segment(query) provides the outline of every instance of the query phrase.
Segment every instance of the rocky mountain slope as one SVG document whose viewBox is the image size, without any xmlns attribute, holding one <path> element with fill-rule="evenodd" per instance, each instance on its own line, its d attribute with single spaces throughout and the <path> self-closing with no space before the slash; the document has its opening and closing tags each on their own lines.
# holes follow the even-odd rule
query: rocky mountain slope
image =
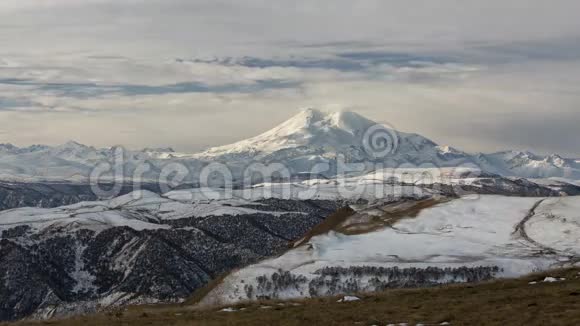
<svg viewBox="0 0 580 326">
<path fill-rule="evenodd" d="M 88 202 L 52 209 L 28 208 L 4 211 L 0 215 L 0 320 L 10 320 L 30 316 L 40 318 L 95 311 L 102 308 L 133 303 L 177 302 L 187 298 L 197 289 L 224 273 L 280 252 L 335 210 L 340 203 L 320 200 L 300 201 L 269 199 L 250 201 L 240 199 L 219 201 L 180 201 L 143 191 L 107 201 Z"/>
</svg>

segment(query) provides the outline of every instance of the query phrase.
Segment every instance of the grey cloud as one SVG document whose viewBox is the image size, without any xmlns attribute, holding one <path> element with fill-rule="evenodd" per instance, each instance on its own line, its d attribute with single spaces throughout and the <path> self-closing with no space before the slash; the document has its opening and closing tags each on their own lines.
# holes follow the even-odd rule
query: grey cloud
<svg viewBox="0 0 580 326">
<path fill-rule="evenodd" d="M 421 62 L 438 63 L 440 64 L 452 62 L 457 62 L 457 58 L 432 55 L 425 55 L 409 53 L 377 51 L 368 51 L 358 52 L 353 52 L 338 53 L 338 57 L 347 59 L 356 62 L 375 65 L 380 64 L 389 64 L 395 66 L 421 66 Z"/>
<path fill-rule="evenodd" d="M 0 110 L 15 108 L 21 107 L 28 106 L 32 104 L 30 101 L 18 98 L 6 98 L 0 97 Z"/>
<path fill-rule="evenodd" d="M 211 85 L 195 82 L 187 82 L 165 85 L 156 86 L 132 84 L 114 85 L 103 85 L 95 83 L 57 83 L 59 82 L 48 83 L 25 79 L 0 79 L 0 84 L 8 85 L 33 86 L 39 91 L 49 92 L 55 96 L 85 99 L 106 95 L 115 94 L 128 96 L 151 95 L 155 95 L 187 93 L 250 93 L 270 89 L 295 88 L 300 86 L 299 82 L 276 80 L 258 80 L 251 84 L 235 84 Z M 11 100 L 4 102 L 0 101 L 0 106 L 15 106 L 19 104 Z"/>
<path fill-rule="evenodd" d="M 459 58 L 450 56 L 421 54 L 399 52 L 377 51 L 361 51 L 351 50 L 344 52 L 332 52 L 328 55 L 319 57 L 301 57 L 285 59 L 283 58 L 265 58 L 244 56 L 240 58 L 231 57 L 207 59 L 192 59 L 191 62 L 197 62 L 212 63 L 226 65 L 240 65 L 253 68 L 282 67 L 291 67 L 309 69 L 332 69 L 342 71 L 361 71 L 366 70 L 370 67 L 382 64 L 386 64 L 398 67 L 420 67 L 426 64 L 441 64 L 458 62 Z M 182 59 L 176 59 L 179 61 L 187 61 Z"/>
<path fill-rule="evenodd" d="M 580 59 L 580 36 L 574 36 L 570 37 L 552 38 L 548 39 L 524 41 L 491 43 L 483 44 L 474 44 L 468 47 L 471 52 L 472 58 L 490 63 L 497 63 L 516 62 L 524 60 L 533 60 L 572 61 Z"/>
</svg>

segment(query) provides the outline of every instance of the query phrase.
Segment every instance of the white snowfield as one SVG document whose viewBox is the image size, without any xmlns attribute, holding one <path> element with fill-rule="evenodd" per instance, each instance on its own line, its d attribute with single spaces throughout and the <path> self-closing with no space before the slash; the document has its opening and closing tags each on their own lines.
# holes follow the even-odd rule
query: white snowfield
<svg viewBox="0 0 580 326">
<path fill-rule="evenodd" d="M 498 271 L 493 277 L 513 277 L 554 267 L 580 263 L 580 197 L 543 198 L 527 198 L 492 196 L 482 196 L 477 198 L 463 198 L 441 203 L 423 210 L 415 217 L 403 218 L 391 226 L 373 232 L 355 235 L 345 235 L 333 231 L 313 237 L 305 244 L 290 250 L 280 257 L 269 259 L 234 272 L 204 298 L 200 304 L 229 304 L 264 297 L 283 299 L 309 297 L 309 282 L 320 277 L 319 270 L 325 267 L 343 267 L 362 266 L 410 268 L 425 268 L 430 267 L 447 268 L 489 266 L 498 266 Z M 288 272 L 303 279 L 289 287 L 277 291 L 272 287 L 259 287 L 257 277 L 281 272 Z M 369 276 L 350 276 L 342 278 L 342 282 L 358 282 L 360 291 L 372 291 L 376 289 Z M 463 280 L 447 278 L 436 282 L 459 281 Z M 250 285 L 253 290 L 249 297 L 247 289 Z M 322 282 L 328 284 L 330 279 L 326 278 Z"/>
</svg>

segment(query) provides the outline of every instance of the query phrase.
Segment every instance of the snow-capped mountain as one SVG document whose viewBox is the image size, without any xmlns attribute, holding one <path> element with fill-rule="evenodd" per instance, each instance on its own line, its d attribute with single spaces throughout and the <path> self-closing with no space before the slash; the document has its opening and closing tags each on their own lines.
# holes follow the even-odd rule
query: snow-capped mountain
<svg viewBox="0 0 580 326">
<path fill-rule="evenodd" d="M 37 145 L 25 148 L 19 148 L 10 144 L 0 144 L 0 180 L 15 181 L 66 181 L 87 182 L 91 181 L 91 174 L 98 166 L 105 164 L 109 167 L 98 174 L 100 181 L 106 181 L 123 179 L 128 182 L 134 181 L 157 181 L 163 165 L 170 163 L 174 157 L 171 149 L 146 149 L 138 151 L 132 151 L 119 146 L 107 148 L 96 148 L 71 141 L 58 146 L 49 146 Z M 193 169 L 190 165 L 195 165 L 199 160 L 185 160 L 181 163 Z M 143 173 L 135 174 L 139 167 L 148 167 Z"/>
<path fill-rule="evenodd" d="M 537 155 L 529 152 L 513 151 L 505 151 L 491 154 L 480 154 L 472 156 L 474 159 L 483 170 L 505 176 L 515 176 L 529 178 L 564 178 L 574 180 L 580 180 L 580 160 L 574 159 L 567 159 L 555 154 L 544 156 Z"/>
<path fill-rule="evenodd" d="M 233 161 L 248 161 L 287 162 L 295 172 L 306 172 L 316 163 L 331 163 L 339 157 L 348 162 L 383 163 L 390 167 L 396 167 L 405 164 L 419 165 L 427 163 L 436 166 L 453 166 L 461 164 L 462 156 L 454 157 L 447 155 L 445 151 L 432 141 L 420 135 L 401 132 L 368 119 L 354 112 L 336 112 L 326 113 L 313 109 L 307 109 L 278 126 L 258 136 L 232 144 L 213 148 L 195 155 L 195 157 L 204 160 Z"/>
<path fill-rule="evenodd" d="M 66 180 L 87 181 L 95 167 L 102 163 L 116 164 L 119 156 L 123 156 L 121 174 L 124 179 L 130 181 L 138 177 L 145 180 L 157 180 L 163 167 L 171 163 L 179 163 L 191 171 L 186 182 L 195 183 L 201 167 L 212 162 L 223 162 L 232 168 L 234 177 L 239 176 L 244 167 L 253 162 L 274 162 L 283 163 L 294 174 L 310 172 L 317 163 L 328 163 L 330 167 L 323 175 L 334 176 L 337 159 L 349 162 L 363 162 L 367 164 L 364 173 L 374 170 L 378 162 L 385 167 L 425 168 L 466 166 L 479 166 L 483 172 L 511 177 L 532 178 L 554 178 L 580 180 L 580 160 L 563 158 L 557 155 L 541 156 L 526 152 L 507 151 L 489 154 L 470 154 L 449 146 L 440 146 L 429 139 L 419 135 L 397 131 L 367 119 L 354 112 L 337 112 L 327 113 L 312 109 L 307 109 L 278 126 L 253 138 L 191 154 L 174 152 L 171 148 L 162 149 L 146 149 L 137 151 L 123 150 L 119 147 L 99 149 L 72 142 L 53 147 L 38 145 L 22 148 L 7 144 L 0 145 L 0 180 Z M 147 163 L 149 170 L 136 176 L 135 170 Z M 104 173 L 110 179 L 120 176 Z"/>
<path fill-rule="evenodd" d="M 352 158 L 365 159 L 376 159 L 368 154 L 364 143 L 365 133 L 379 124 L 353 112 L 338 112 L 326 113 L 313 109 L 306 109 L 280 125 L 258 136 L 229 145 L 212 148 L 196 156 L 206 158 L 241 157 L 255 159 L 261 159 L 279 153 L 281 157 L 287 156 L 310 155 L 323 155 L 350 154 Z M 393 152 L 400 147 L 400 151 L 415 155 L 418 150 L 425 150 L 437 146 L 433 142 L 419 135 L 402 133 L 385 128 L 384 132 L 390 134 L 386 136 L 391 138 L 384 140 L 395 142 L 387 145 L 394 146 Z"/>
<path fill-rule="evenodd" d="M 346 160 L 355 162 L 364 160 L 383 163 L 388 167 L 449 167 L 472 164 L 480 167 L 483 172 L 515 177 L 532 178 L 543 178 L 558 177 L 576 180 L 580 178 L 580 160 L 563 158 L 557 154 L 542 156 L 527 152 L 509 151 L 487 154 L 482 153 L 471 154 L 449 146 L 440 146 L 431 140 L 418 134 L 405 133 L 384 127 L 377 130 L 384 141 L 393 143 L 381 145 L 391 150 L 377 158 L 368 151 L 381 151 L 369 144 L 374 134 L 367 132 L 382 124 L 370 120 L 354 112 L 336 112 L 326 113 L 313 109 L 307 109 L 278 126 L 255 137 L 228 145 L 212 148 L 193 156 L 205 160 L 219 160 L 223 161 L 242 160 L 260 160 L 284 162 L 292 162 L 294 167 L 300 166 L 299 162 L 306 163 L 301 166 L 309 166 L 308 162 L 317 162 L 330 160 L 340 154 L 344 155 Z"/>
<path fill-rule="evenodd" d="M 29 153 L 44 150 L 49 148 L 48 146 L 42 145 L 33 145 L 28 147 L 22 148 L 12 145 L 14 144 L 0 144 L 0 154 L 7 155 L 11 155 Z"/>
</svg>

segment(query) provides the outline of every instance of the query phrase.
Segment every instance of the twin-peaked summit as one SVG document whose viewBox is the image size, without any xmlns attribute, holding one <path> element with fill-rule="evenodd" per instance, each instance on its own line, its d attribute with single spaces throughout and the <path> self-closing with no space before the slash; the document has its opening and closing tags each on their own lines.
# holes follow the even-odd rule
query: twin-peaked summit
<svg viewBox="0 0 580 326">
<path fill-rule="evenodd" d="M 375 123 L 355 113 L 349 112 L 338 112 L 326 113 L 313 109 L 306 109 L 276 127 L 257 136 L 228 145 L 213 148 L 201 154 L 206 156 L 240 153 L 272 153 L 286 149 L 302 147 L 332 147 L 337 148 L 360 145 L 362 134 Z"/>
<path fill-rule="evenodd" d="M 257 136 L 228 145 L 212 148 L 196 156 L 204 158 L 262 158 L 266 157 L 284 159 L 290 156 L 295 157 L 301 155 L 322 155 L 326 157 L 331 157 L 337 154 L 343 154 L 357 159 L 373 158 L 372 151 L 380 151 L 382 147 L 389 147 L 382 157 L 395 154 L 399 150 L 408 154 L 418 154 L 418 151 L 433 151 L 437 145 L 428 139 L 418 135 L 399 132 L 391 128 L 370 120 L 354 112 L 324 112 L 309 108 L 299 113 L 276 127 Z"/>
</svg>

